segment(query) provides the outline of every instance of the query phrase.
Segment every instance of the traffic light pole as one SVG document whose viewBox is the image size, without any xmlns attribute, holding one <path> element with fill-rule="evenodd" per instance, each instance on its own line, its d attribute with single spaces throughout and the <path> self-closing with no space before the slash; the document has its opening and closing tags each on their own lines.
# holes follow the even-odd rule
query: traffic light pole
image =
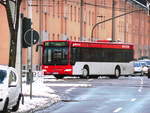
<svg viewBox="0 0 150 113">
<path fill-rule="evenodd" d="M 33 29 L 31 29 L 31 54 L 30 58 L 31 62 L 31 66 L 29 67 L 31 67 L 30 78 L 30 99 L 32 99 L 32 90 L 33 76 L 33 72 L 32 67 L 33 63 L 32 65 L 33 61 L 32 62 L 33 58 L 32 60 L 33 52 Z"/>
<path fill-rule="evenodd" d="M 115 19 L 123 16 L 128 14 L 140 11 L 143 11 L 143 9 L 139 10 L 134 10 L 120 15 L 116 16 L 113 17 L 103 21 L 96 23 L 93 27 L 91 33 L 91 41 L 93 41 L 93 34 L 94 30 L 97 26 L 97 25 L 113 20 L 111 19 Z"/>
</svg>

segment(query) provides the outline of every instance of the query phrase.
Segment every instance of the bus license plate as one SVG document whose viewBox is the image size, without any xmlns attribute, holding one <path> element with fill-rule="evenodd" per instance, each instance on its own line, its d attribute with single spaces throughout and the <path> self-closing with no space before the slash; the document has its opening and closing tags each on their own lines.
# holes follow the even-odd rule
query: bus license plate
<svg viewBox="0 0 150 113">
<path fill-rule="evenodd" d="M 53 74 L 60 74 L 57 72 L 53 72 Z"/>
</svg>

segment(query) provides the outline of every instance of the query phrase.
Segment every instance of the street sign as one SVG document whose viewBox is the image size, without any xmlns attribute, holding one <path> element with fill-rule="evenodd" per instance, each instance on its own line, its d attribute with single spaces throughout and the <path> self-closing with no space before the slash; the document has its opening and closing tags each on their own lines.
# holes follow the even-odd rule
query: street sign
<svg viewBox="0 0 150 113">
<path fill-rule="evenodd" d="M 26 44 L 30 47 L 31 45 L 31 39 L 33 41 L 32 44 L 36 44 L 37 43 L 39 39 L 39 35 L 38 32 L 32 29 L 30 29 L 26 31 L 24 36 L 24 40 Z"/>
</svg>

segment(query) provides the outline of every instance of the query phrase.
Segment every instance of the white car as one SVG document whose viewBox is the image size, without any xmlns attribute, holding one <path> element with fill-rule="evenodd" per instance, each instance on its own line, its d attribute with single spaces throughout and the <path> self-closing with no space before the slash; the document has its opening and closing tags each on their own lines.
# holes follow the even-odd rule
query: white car
<svg viewBox="0 0 150 113">
<path fill-rule="evenodd" d="M 148 68 L 145 62 L 137 61 L 135 62 L 134 63 L 134 74 L 138 74 L 143 75 L 148 73 Z"/>
<path fill-rule="evenodd" d="M 141 73 L 142 71 L 142 67 L 140 63 L 138 62 L 134 62 L 134 73 Z"/>
<path fill-rule="evenodd" d="M 148 59 L 144 59 L 142 60 L 138 60 L 141 62 L 145 62 L 148 67 L 150 67 L 150 60 Z"/>
<path fill-rule="evenodd" d="M 22 95 L 21 92 L 21 86 L 19 80 L 19 76 L 14 68 L 6 66 L 1 66 L 0 64 L 0 112 L 5 113 L 9 112 L 7 111 L 9 110 L 13 111 L 17 111 L 19 107 L 19 103 Z"/>
</svg>

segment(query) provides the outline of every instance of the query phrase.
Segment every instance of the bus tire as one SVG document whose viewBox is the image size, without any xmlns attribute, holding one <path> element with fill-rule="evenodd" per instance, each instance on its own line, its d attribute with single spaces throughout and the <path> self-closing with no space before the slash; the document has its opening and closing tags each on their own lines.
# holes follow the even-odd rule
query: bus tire
<svg viewBox="0 0 150 113">
<path fill-rule="evenodd" d="M 84 66 L 84 67 L 82 71 L 82 76 L 81 74 L 80 78 L 84 78 L 85 79 L 89 78 L 89 70 L 88 66 Z"/>
<path fill-rule="evenodd" d="M 115 74 L 114 78 L 117 78 L 115 79 L 119 78 L 120 74 L 120 68 L 118 66 L 115 70 Z"/>
</svg>

